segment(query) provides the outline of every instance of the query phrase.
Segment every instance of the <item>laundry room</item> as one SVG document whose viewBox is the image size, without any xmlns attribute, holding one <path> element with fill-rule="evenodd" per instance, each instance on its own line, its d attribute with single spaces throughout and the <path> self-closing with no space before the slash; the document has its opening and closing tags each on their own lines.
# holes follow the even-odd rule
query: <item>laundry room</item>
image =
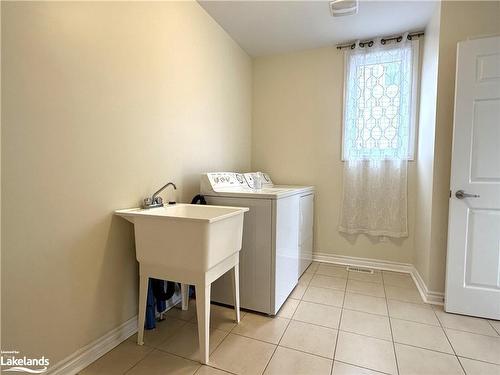
<svg viewBox="0 0 500 375">
<path fill-rule="evenodd" d="M 0 1 L 1 28 L 1 260 L 0 372 L 97 375 L 230 374 L 243 375 L 500 374 L 500 1 L 420 0 L 340 0 L 56 1 Z"/>
</svg>

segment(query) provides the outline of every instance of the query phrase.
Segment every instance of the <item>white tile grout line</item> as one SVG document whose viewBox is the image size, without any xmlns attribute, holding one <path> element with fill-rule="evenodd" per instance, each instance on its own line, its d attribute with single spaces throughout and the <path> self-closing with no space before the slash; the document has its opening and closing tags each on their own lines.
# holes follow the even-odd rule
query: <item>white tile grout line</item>
<svg viewBox="0 0 500 375">
<path fill-rule="evenodd" d="M 265 373 L 265 372 L 272 360 L 275 354 L 278 347 L 279 347 L 283 337 L 285 335 L 288 328 L 298 306 L 297 307 L 292 315 L 292 316 L 288 321 L 287 325 L 276 345 L 273 352 L 266 365 L 263 371 L 262 370 L 262 374 Z M 307 283 L 306 290 L 307 290 L 312 279 L 312 276 Z M 300 300 L 302 301 L 302 298 L 305 293 L 305 291 L 302 295 Z"/>
<path fill-rule="evenodd" d="M 497 333 L 498 336 L 500 336 L 500 331 L 498 331 L 489 319 L 485 319 L 489 324 L 493 330 L 493 331 Z"/>
<path fill-rule="evenodd" d="M 440 325 L 441 329 L 443 332 L 454 354 L 456 359 L 458 362 L 464 374 L 468 374 L 467 373 L 460 360 L 450 340 L 446 331 L 443 326 L 441 321 L 436 313 L 435 309 L 433 308 L 432 310 L 434 314 Z"/>
<path fill-rule="evenodd" d="M 377 370 L 376 370 L 366 367 L 359 365 L 354 364 L 343 361 L 338 360 L 334 360 L 334 362 L 337 362 L 349 365 L 350 366 L 351 366 L 368 370 L 371 372 L 373 372 L 381 374 L 391 375 L 391 374 Z"/>
<path fill-rule="evenodd" d="M 143 344 L 143 346 L 145 346 L 151 349 L 146 355 L 136 362 L 129 368 L 123 372 L 123 374 L 127 374 L 129 372 L 153 353 L 156 351 L 159 351 L 167 354 L 176 356 L 181 358 L 186 359 L 182 357 L 172 353 L 168 353 L 164 351 L 161 350 L 155 346 L 151 346 L 147 344 Z M 183 322 L 183 323 L 179 328 L 179 329 L 183 327 L 188 324 L 188 322 L 180 319 L 172 318 Z M 175 334 L 170 337 L 167 338 L 159 344 L 158 345 L 165 343 L 171 339 Z M 192 360 L 187 359 L 188 360 L 190 361 Z"/>
<path fill-rule="evenodd" d="M 146 345 L 152 349 L 148 354 L 133 365 L 133 366 L 126 370 L 123 374 L 125 374 L 131 370 L 148 357 L 152 352 L 157 351 L 171 355 L 190 361 L 197 363 L 200 365 L 194 374 L 196 374 L 204 365 L 199 362 L 168 351 L 158 347 L 166 343 L 174 338 L 176 334 L 175 334 L 158 344 L 159 346 L 152 346 Z M 222 343 L 231 333 L 231 332 L 234 327 L 229 331 L 227 331 L 218 329 L 218 330 L 226 333 L 223 339 L 217 344 L 212 353 L 216 351 L 217 349 Z M 192 319 L 188 321 L 183 320 L 175 318 L 171 318 L 174 319 L 179 320 L 184 322 L 184 324 L 178 328 L 182 328 L 189 324 L 196 324 L 191 321 Z M 237 375 L 228 370 L 219 368 L 213 366 L 209 364 L 205 365 L 209 367 L 227 372 L 231 374 Z M 245 313 L 239 318 L 242 319 L 247 314 Z"/>
<path fill-rule="evenodd" d="M 347 287 L 347 285 L 348 281 L 345 282 L 344 293 L 343 298 L 342 305 L 339 318 L 336 340 L 334 349 L 332 365 L 331 364 L 330 374 L 333 375 L 333 368 L 335 361 L 336 353 L 338 346 L 339 338 L 340 334 L 340 330 L 342 319 L 344 308 L 345 298 Z M 347 271 L 347 281 L 349 275 L 349 271 Z"/>
<path fill-rule="evenodd" d="M 382 272 L 382 283 L 384 291 L 385 298 L 387 310 L 388 312 L 389 318 L 388 318 L 392 341 L 393 347 L 393 351 L 396 365 L 396 369 L 398 374 L 400 373 L 398 360 L 396 351 L 395 346 L 394 337 L 391 320 L 389 313 L 389 309 L 387 295 L 385 291 L 385 289 L 384 276 Z"/>
<path fill-rule="evenodd" d="M 329 357 L 326 357 L 322 355 L 316 354 L 299 349 L 284 345 L 280 345 L 282 344 L 280 343 L 279 347 L 288 349 L 306 354 L 310 356 L 317 357 L 323 359 L 330 360 L 328 361 L 333 361 L 333 358 Z"/>
<path fill-rule="evenodd" d="M 479 333 L 470 331 L 467 331 L 460 329 L 446 327 L 441 325 L 441 323 L 437 317 L 439 324 L 440 325 L 436 325 L 417 321 L 393 317 L 389 316 L 389 318 L 395 320 L 399 320 L 427 326 L 434 327 L 442 328 L 444 330 L 448 330 L 465 333 L 475 335 L 487 337 L 491 338 L 500 339 L 499 335 L 488 335 L 483 333 Z M 430 350 L 434 350 L 432 349 L 427 349 Z M 433 311 L 434 313 L 435 315 L 435 311 Z M 372 314 L 374 313 L 369 313 Z"/>
<path fill-rule="evenodd" d="M 462 356 L 457 356 L 460 361 L 461 358 L 466 359 L 477 362 L 479 362 L 495 366 L 496 367 L 500 367 L 500 364 L 491 362 L 484 361 L 484 360 L 477 359 L 470 357 L 466 357 L 468 356 L 460 355 Z"/>
</svg>

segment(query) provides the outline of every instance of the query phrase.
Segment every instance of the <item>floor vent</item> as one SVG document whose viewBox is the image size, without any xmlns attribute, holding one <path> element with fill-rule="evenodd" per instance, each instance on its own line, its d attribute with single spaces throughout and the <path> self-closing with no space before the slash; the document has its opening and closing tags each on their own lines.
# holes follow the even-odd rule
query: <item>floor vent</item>
<svg viewBox="0 0 500 375">
<path fill-rule="evenodd" d="M 373 269 L 369 269 L 356 267 L 348 266 L 347 269 L 349 271 L 363 273 L 372 274 L 374 273 Z"/>
</svg>

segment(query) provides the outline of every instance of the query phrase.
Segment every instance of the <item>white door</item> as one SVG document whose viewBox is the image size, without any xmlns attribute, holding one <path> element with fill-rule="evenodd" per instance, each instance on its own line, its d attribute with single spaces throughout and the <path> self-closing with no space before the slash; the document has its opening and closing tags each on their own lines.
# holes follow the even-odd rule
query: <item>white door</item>
<svg viewBox="0 0 500 375">
<path fill-rule="evenodd" d="M 500 37 L 491 37 L 461 42 L 458 44 L 451 182 L 449 217 L 446 290 L 445 299 L 445 311 L 496 319 L 500 319 Z"/>
</svg>

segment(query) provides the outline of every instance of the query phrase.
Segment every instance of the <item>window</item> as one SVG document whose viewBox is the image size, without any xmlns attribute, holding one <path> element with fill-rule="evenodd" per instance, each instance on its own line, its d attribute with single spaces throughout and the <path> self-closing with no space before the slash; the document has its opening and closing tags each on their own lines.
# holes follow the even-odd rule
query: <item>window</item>
<svg viewBox="0 0 500 375">
<path fill-rule="evenodd" d="M 414 159 L 416 99 L 416 84 L 418 60 L 418 41 L 409 41 L 385 46 L 357 48 L 346 53 L 346 65 L 343 126 L 343 160 L 353 160 Z"/>
</svg>

